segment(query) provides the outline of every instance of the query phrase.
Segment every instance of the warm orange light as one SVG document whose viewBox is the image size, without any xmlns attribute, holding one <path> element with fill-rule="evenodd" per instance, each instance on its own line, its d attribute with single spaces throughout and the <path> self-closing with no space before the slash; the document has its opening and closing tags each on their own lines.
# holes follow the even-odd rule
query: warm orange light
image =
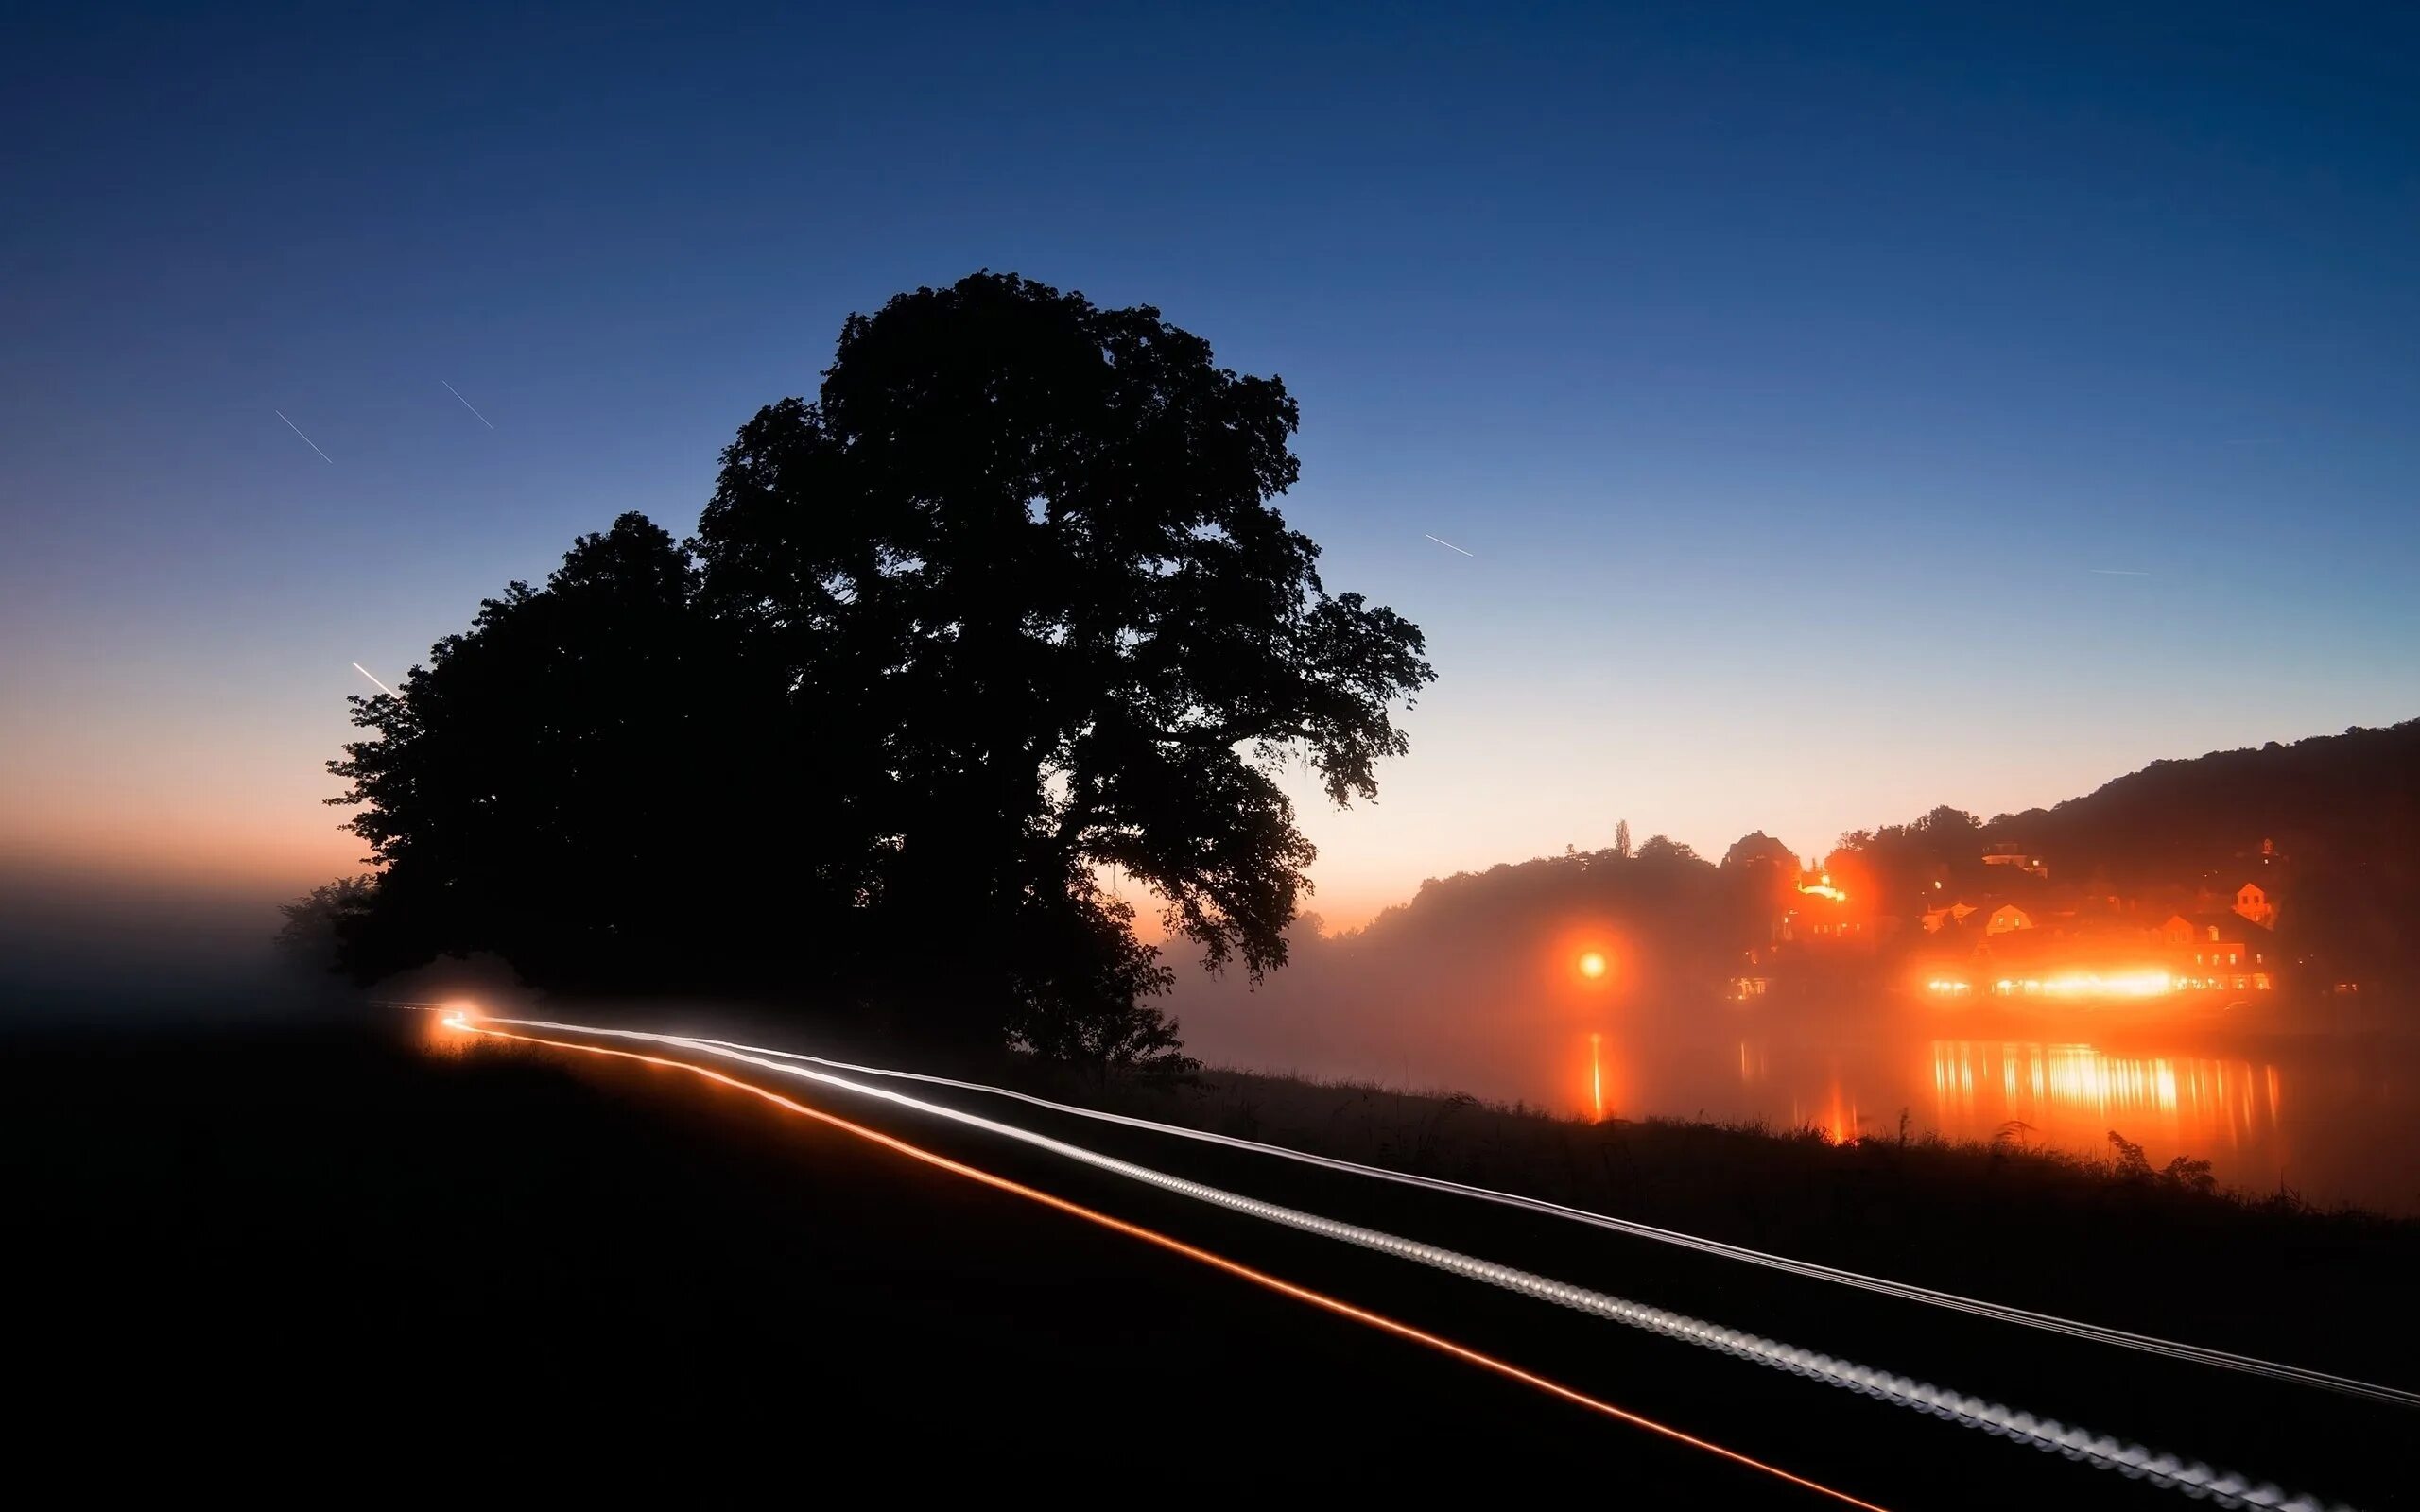
<svg viewBox="0 0 2420 1512">
<path fill-rule="evenodd" d="M 2065 971 L 2048 976 L 1999 980 L 1994 984 L 1996 993 L 2003 996 L 2099 997 L 2144 997 L 2164 995 L 2175 989 L 2176 981 L 2167 971 L 2149 970 L 2103 974 L 2090 971 Z"/>
<path fill-rule="evenodd" d="M 1604 1104 L 1601 1067 L 1601 1034 L 1590 1033 L 1592 1099 L 1596 1122 L 1602 1122 L 1604 1117 Z"/>
<path fill-rule="evenodd" d="M 834 1127 L 912 1159 L 1142 1241 L 1283 1295 L 1423 1346 L 1532 1387 L 1547 1394 L 1869 1512 L 1885 1512 L 1874 1503 L 1599 1400 L 1500 1359 L 1198 1247 L 1153 1229 L 1123 1220 L 925 1149 L 718 1071 L 671 1057 L 510 1032 L 449 1011 L 440 1020 L 444 1026 L 493 1038 L 677 1069 L 750 1094 L 784 1109 Z"/>
<path fill-rule="evenodd" d="M 1582 976 L 1591 979 L 1602 978 L 1608 971 L 1608 963 L 1604 954 L 1599 952 L 1590 951 L 1581 955 L 1578 962 L 1578 969 Z"/>
</svg>

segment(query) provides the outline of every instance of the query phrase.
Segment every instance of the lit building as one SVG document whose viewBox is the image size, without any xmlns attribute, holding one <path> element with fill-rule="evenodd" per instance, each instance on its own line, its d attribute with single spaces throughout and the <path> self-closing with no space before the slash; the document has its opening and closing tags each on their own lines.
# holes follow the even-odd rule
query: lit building
<svg viewBox="0 0 2420 1512">
<path fill-rule="evenodd" d="M 2003 903 L 1993 909 L 1986 919 L 1985 935 L 1998 935 L 2023 930 L 2031 930 L 2034 926 L 2034 919 L 2028 911 L 2013 903 Z"/>
<path fill-rule="evenodd" d="M 2256 882 L 2247 882 L 2237 888 L 2231 907 L 2233 912 L 2252 922 L 2266 928 L 2274 928 L 2276 908 L 2268 889 Z"/>
<path fill-rule="evenodd" d="M 2217 914 L 2173 915 L 2159 929 L 2160 938 L 2175 952 L 2180 989 L 2261 991 L 2273 988 L 2277 960 L 2273 931 L 2264 925 L 2232 912 Z"/>
</svg>

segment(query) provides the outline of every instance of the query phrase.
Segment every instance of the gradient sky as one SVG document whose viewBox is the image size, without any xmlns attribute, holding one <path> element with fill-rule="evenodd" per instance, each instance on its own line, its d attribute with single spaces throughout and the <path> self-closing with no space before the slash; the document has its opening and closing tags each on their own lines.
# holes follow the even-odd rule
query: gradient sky
<svg viewBox="0 0 2420 1512">
<path fill-rule="evenodd" d="M 0 875 L 16 884 L 284 895 L 347 868 L 360 850 L 321 805 L 359 662 L 390 680 L 510 578 L 543 576 L 573 536 L 632 507 L 686 532 L 729 435 L 762 403 L 811 389 L 845 315 L 980 267 L 1018 271 L 1109 303 L 1153 302 L 1241 370 L 1280 373 L 1302 401 L 1304 480 L 1285 507 L 1325 548 L 1330 587 L 1365 591 L 1425 626 L 1441 674 L 1374 807 L 1337 816 L 1305 803 L 1324 915 L 1353 922 L 1437 873 L 1608 841 L 1618 816 L 1715 851 L 1757 826 L 1803 850 L 1945 800 L 1988 813 L 2059 799 L 2150 760 L 2420 714 L 2420 27 L 2390 8 L 2179 7 L 2162 20 L 2015 8 L 1955 22 L 1909 9 L 1621 8 L 889 8 L 778 25 L 579 9 L 503 20 L 481 9 L 16 20 L 0 39 L 7 214 L 0 223 Z"/>
</svg>

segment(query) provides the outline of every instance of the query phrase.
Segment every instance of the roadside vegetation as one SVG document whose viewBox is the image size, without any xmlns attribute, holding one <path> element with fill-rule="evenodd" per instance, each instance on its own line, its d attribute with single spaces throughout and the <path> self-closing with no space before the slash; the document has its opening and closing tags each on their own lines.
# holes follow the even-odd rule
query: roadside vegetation
<svg viewBox="0 0 2420 1512">
<path fill-rule="evenodd" d="M 1990 1141 L 1953 1141 L 1902 1118 L 1894 1130 L 1839 1143 L 1822 1128 L 1668 1118 L 1595 1122 L 1456 1094 L 1210 1068 L 1189 1075 L 1103 1074 L 1016 1057 L 1014 1074 L 1028 1090 L 1064 1101 L 1545 1199 L 1725 1242 L 2000 1301 L 2339 1369 L 2372 1362 L 2380 1379 L 2401 1379 L 2416 1337 L 2404 1290 L 2420 1266 L 2420 1222 L 2308 1202 L 2290 1190 L 2255 1194 L 2218 1186 L 2206 1161 L 2181 1158 L 2158 1167 L 2118 1129 L 2099 1159 L 2048 1147 L 2021 1125 Z"/>
</svg>

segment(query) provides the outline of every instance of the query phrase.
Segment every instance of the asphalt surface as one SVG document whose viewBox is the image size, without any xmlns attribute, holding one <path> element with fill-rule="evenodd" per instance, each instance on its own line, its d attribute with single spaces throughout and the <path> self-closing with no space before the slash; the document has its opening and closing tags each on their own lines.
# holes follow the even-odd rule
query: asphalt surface
<svg viewBox="0 0 2420 1512">
<path fill-rule="evenodd" d="M 5 1062 L 6 1157 L 24 1310 L 9 1353 L 36 1405 L 18 1420 L 19 1467 L 72 1468 L 86 1485 L 320 1488 L 426 1477 L 494 1490 L 632 1489 L 652 1475 L 698 1488 L 846 1484 L 908 1497 L 970 1486 L 1081 1502 L 1373 1494 L 1592 1495 L 1621 1504 L 1825 1506 L 1821 1496 L 1172 1253 L 669 1070 L 552 1052 L 443 1056 L 404 1033 L 93 1038 L 11 1046 Z M 1906 1304 L 1505 1210 L 961 1093 L 917 1092 L 1187 1177 L 1903 1372 L 2360 1506 L 2400 1506 L 2411 1413 Z M 1664 1424 L 1887 1507 L 2181 1506 L 2185 1498 L 1866 1398 L 1188 1200 L 915 1112 L 748 1072 L 813 1106 L 1494 1356 Z"/>
</svg>

